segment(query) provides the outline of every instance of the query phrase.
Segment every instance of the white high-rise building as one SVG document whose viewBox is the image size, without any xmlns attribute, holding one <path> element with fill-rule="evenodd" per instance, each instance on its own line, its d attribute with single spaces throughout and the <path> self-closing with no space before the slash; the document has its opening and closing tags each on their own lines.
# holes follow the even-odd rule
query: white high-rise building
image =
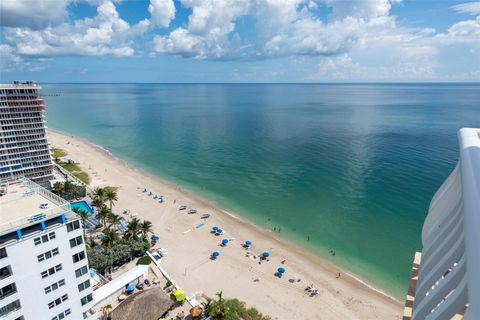
<svg viewBox="0 0 480 320">
<path fill-rule="evenodd" d="M 423 250 L 415 254 L 410 284 L 405 305 L 403 320 L 480 319 L 480 129 L 464 128 L 458 132 L 459 144 L 459 160 L 457 166 L 435 194 L 430 204 L 429 210 L 422 231 L 422 238 Z"/>
<path fill-rule="evenodd" d="M 25 178 L 13 181 L 3 181 L 0 186 L 0 320 L 27 320 L 94 319 L 92 291 L 82 226 L 78 216 L 72 211 L 69 203 L 33 182 Z"/>
<path fill-rule="evenodd" d="M 49 150 L 49 146 L 46 138 L 44 113 L 45 107 L 44 103 L 39 94 L 40 87 L 31 81 L 23 82 L 16 81 L 12 84 L 8 85 L 0 84 L 0 179 L 11 178 L 17 176 L 24 176 L 37 182 L 43 184 L 52 179 L 52 162 Z"/>
</svg>

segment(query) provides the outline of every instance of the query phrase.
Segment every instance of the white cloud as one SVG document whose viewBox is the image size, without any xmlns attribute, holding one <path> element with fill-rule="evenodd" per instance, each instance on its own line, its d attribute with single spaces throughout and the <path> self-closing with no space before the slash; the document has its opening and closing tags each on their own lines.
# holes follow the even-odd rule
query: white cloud
<svg viewBox="0 0 480 320">
<path fill-rule="evenodd" d="M 442 34 L 437 35 L 437 38 L 448 40 L 455 42 L 469 42 L 480 46 L 480 16 L 478 16 L 474 19 L 470 20 L 461 21 L 453 25 L 448 29 L 448 33 Z"/>
<path fill-rule="evenodd" d="M 202 41 L 200 37 L 190 34 L 187 29 L 178 28 L 172 31 L 168 37 L 163 37 L 157 36 L 154 40 L 156 52 L 165 53 L 179 55 L 186 57 L 194 57 L 203 58 L 204 56 Z"/>
<path fill-rule="evenodd" d="M 455 11 L 459 13 L 463 13 L 467 14 L 476 15 L 480 14 L 480 2 L 468 2 L 466 3 L 460 4 L 452 6 L 452 7 Z"/>
<path fill-rule="evenodd" d="M 0 44 L 0 72 L 6 72 L 13 71 L 23 62 L 21 58 L 15 54 L 13 47 L 10 46 L 6 44 Z"/>
<path fill-rule="evenodd" d="M 386 0 L 358 0 L 354 1 L 336 0 L 327 0 L 326 2 L 331 6 L 332 10 L 332 18 L 337 19 L 342 19 L 346 17 L 352 17 L 361 19 L 370 20 L 378 17 L 387 16 L 391 10 L 392 1 Z"/>
<path fill-rule="evenodd" d="M 125 20 L 121 19 L 114 5 L 111 1 L 104 1 L 97 9 L 97 15 L 92 18 L 86 18 L 82 20 L 76 20 L 73 24 L 67 23 L 63 23 L 54 27 L 50 26 L 40 30 L 32 30 L 28 28 L 6 28 L 5 33 L 5 41 L 15 48 L 16 55 L 35 57 L 47 57 L 63 55 L 104 55 L 109 54 L 117 56 L 131 56 L 135 53 L 132 47 L 134 37 L 143 34 L 148 28 L 151 23 L 147 20 L 143 20 L 131 27 Z"/>
<path fill-rule="evenodd" d="M 370 29 L 380 30 L 394 25 L 394 19 L 389 16 L 391 2 L 387 0 L 367 0 L 355 2 L 332 0 L 326 2 L 332 7 L 333 13 L 331 21 L 323 22 L 312 11 L 319 9 L 315 2 L 304 0 L 257 0 L 243 1 L 233 0 L 218 2 L 211 0 L 181 0 L 182 5 L 192 10 L 187 28 L 178 28 L 165 36 L 156 36 L 155 41 L 156 52 L 203 59 L 255 59 L 296 55 L 332 55 L 346 52 L 360 40 L 363 33 Z M 255 18 L 255 34 L 251 39 L 245 40 L 236 35 L 236 24 L 240 18 L 247 15 Z"/>
<path fill-rule="evenodd" d="M 250 5 L 249 1 L 227 0 L 223 1 L 207 0 L 181 0 L 182 5 L 193 10 L 188 21 L 188 28 L 178 28 L 169 33 L 167 36 L 156 36 L 154 40 L 156 52 L 165 53 L 186 57 L 205 58 L 213 58 L 215 59 L 224 58 L 229 55 L 234 51 L 235 41 L 230 41 L 229 37 L 235 28 L 235 20 L 247 13 Z M 232 39 L 238 39 L 234 35 Z"/>
<path fill-rule="evenodd" d="M 151 19 L 152 23 L 156 25 L 164 28 L 168 28 L 169 24 L 175 17 L 175 6 L 173 0 L 151 0 L 148 9 L 151 15 Z"/>
<path fill-rule="evenodd" d="M 315 80 L 330 79 L 433 79 L 441 68 L 443 51 L 454 50 L 467 52 L 463 58 L 473 62 L 480 52 L 480 16 L 455 23 L 445 33 L 438 33 L 432 28 L 406 28 L 398 25 L 395 17 L 391 15 L 391 8 L 401 0 L 221 0 L 178 0 L 176 9 L 173 0 L 151 0 L 148 9 L 151 17 L 131 25 L 121 18 L 114 4 L 121 0 L 38 0 L 38 6 L 31 6 L 31 0 L 0 0 L 4 39 L 5 44 L 0 44 L 0 55 L 2 67 L 28 65 L 29 61 L 43 57 L 78 55 L 97 56 L 101 55 L 130 56 L 135 54 L 135 48 L 141 47 L 142 51 L 136 53 L 154 56 L 158 53 L 196 59 L 223 60 L 233 59 L 244 60 L 283 58 L 287 61 L 307 61 L 302 63 L 313 65 L 314 72 L 304 72 Z M 66 22 L 66 10 L 69 1 L 85 1 L 97 7 L 97 16 Z M 451 7 L 459 13 L 478 14 L 480 2 L 471 2 Z M 170 28 L 179 8 L 191 11 L 187 23 L 180 27 Z M 285 77 L 289 71 L 263 68 L 254 72 Z M 471 68 L 472 72 L 464 71 L 463 75 L 478 76 L 478 68 Z M 154 26 L 164 28 L 162 35 L 156 34 Z M 36 66 L 30 66 L 30 70 L 41 70 Z"/>
<path fill-rule="evenodd" d="M 62 23 L 67 15 L 67 7 L 69 0 L 34 1 L 31 0 L 0 0 L 0 25 L 8 27 L 28 27 L 32 29 L 37 30 L 50 26 L 54 26 Z"/>
</svg>

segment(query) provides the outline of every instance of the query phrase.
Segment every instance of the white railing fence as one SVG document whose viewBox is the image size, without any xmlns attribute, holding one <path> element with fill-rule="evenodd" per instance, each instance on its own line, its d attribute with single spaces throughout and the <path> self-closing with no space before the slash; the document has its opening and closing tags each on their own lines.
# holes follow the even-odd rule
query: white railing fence
<svg viewBox="0 0 480 320">
<path fill-rule="evenodd" d="M 464 315 L 464 319 L 480 319 L 480 129 L 463 128 L 458 133 L 460 152 L 460 158 L 456 167 L 434 196 L 431 202 L 428 215 L 423 226 L 422 236 L 423 250 L 416 288 L 412 319 L 449 319 L 456 315 Z"/>
</svg>

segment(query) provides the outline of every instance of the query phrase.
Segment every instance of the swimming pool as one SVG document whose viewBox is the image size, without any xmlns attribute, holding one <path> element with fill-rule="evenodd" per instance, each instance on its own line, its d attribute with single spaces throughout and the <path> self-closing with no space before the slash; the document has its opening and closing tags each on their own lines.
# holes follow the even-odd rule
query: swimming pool
<svg viewBox="0 0 480 320">
<path fill-rule="evenodd" d="M 72 210 L 75 208 L 81 209 L 86 211 L 90 214 L 88 215 L 92 215 L 94 214 L 94 210 L 93 209 L 87 202 L 82 200 L 83 201 L 71 202 L 71 206 Z"/>
</svg>

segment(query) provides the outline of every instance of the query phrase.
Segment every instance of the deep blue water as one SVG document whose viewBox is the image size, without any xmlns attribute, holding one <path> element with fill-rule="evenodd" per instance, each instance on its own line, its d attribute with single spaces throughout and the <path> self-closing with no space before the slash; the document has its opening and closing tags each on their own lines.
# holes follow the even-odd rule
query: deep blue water
<svg viewBox="0 0 480 320">
<path fill-rule="evenodd" d="M 48 126 L 85 138 L 108 149 L 114 154 L 152 173 L 197 192 L 232 211 L 268 228 L 281 227 L 283 236 L 355 273 L 399 298 L 403 298 L 408 282 L 413 253 L 421 248 L 420 238 L 421 228 L 431 197 L 454 167 L 457 160 L 457 130 L 462 127 L 480 127 L 480 85 L 476 84 L 333 84 L 310 85 L 264 84 L 247 85 L 217 84 L 44 84 L 44 94 L 60 93 L 60 97 L 46 96 Z M 328 254 L 330 248 L 336 251 L 335 258 Z"/>
</svg>

